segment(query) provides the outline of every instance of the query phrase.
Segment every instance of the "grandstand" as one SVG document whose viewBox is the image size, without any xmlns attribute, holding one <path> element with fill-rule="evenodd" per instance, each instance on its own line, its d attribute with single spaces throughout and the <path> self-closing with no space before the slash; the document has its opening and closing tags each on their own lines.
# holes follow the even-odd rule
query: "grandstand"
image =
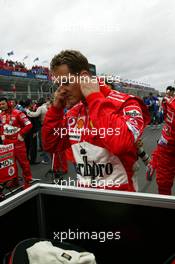
<svg viewBox="0 0 175 264">
<path fill-rule="evenodd" d="M 36 99 L 36 100 L 42 97 L 45 97 L 49 95 L 53 92 L 53 85 L 51 81 L 49 80 L 36 79 L 20 77 L 10 76 L 6 76 L 0 75 L 0 94 L 8 97 L 9 98 L 15 98 L 21 100 L 29 98 Z"/>
<path fill-rule="evenodd" d="M 146 86 L 144 85 L 131 83 L 127 82 L 127 83 L 122 80 L 121 81 L 115 84 L 115 86 L 116 90 L 126 93 L 127 93 L 138 96 L 143 98 L 144 97 L 145 97 L 149 95 L 149 93 L 154 93 L 152 94 L 157 95 L 161 93 L 157 90 L 151 87 Z"/>
<path fill-rule="evenodd" d="M 53 86 L 52 84 L 50 75 L 49 70 L 47 67 L 38 66 L 34 66 L 30 69 L 27 69 L 24 64 L 25 63 L 16 62 L 9 60 L 4 61 L 3 59 L 0 59 L 0 94 L 9 97 L 7 98 L 25 99 L 29 98 L 36 99 L 50 95 L 53 91 Z"/>
<path fill-rule="evenodd" d="M 101 76 L 103 81 L 105 76 L 109 82 L 110 83 L 112 79 L 113 81 L 113 83 L 116 90 L 125 93 L 135 95 L 141 97 L 145 97 L 149 95 L 149 93 L 154 93 L 152 94 L 156 95 L 160 94 L 160 92 L 154 88 L 152 88 L 149 84 L 143 83 L 136 81 L 126 79 L 122 79 L 122 78 L 116 75 L 110 75 L 106 74 L 102 73 L 104 74 L 98 75 L 100 80 Z"/>
</svg>

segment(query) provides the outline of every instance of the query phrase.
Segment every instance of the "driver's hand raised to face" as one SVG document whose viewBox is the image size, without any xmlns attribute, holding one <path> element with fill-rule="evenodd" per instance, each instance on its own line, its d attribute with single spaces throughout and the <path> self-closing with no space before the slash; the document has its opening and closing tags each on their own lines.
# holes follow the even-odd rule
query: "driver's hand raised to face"
<svg viewBox="0 0 175 264">
<path fill-rule="evenodd" d="M 96 92 L 100 92 L 100 91 L 99 85 L 97 79 L 93 79 L 89 76 L 85 76 L 83 74 L 80 78 L 80 88 L 82 93 L 84 97 L 86 97 L 91 94 Z"/>
<path fill-rule="evenodd" d="M 66 94 L 64 90 L 65 89 L 62 89 L 61 87 L 57 89 L 54 94 L 53 106 L 57 107 L 58 108 L 64 108 L 66 105 Z"/>
</svg>

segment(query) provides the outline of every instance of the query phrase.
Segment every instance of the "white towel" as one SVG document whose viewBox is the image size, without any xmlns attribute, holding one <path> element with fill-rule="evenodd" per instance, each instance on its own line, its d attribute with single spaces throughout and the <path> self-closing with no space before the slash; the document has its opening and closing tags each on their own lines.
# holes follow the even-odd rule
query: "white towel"
<svg viewBox="0 0 175 264">
<path fill-rule="evenodd" d="M 65 250 L 61 248 L 53 246 L 51 242 L 47 241 L 36 242 L 31 248 L 26 249 L 28 255 L 29 263 L 30 264 L 96 264 L 95 256 L 91 253 L 87 252 L 79 252 L 72 250 Z"/>
</svg>

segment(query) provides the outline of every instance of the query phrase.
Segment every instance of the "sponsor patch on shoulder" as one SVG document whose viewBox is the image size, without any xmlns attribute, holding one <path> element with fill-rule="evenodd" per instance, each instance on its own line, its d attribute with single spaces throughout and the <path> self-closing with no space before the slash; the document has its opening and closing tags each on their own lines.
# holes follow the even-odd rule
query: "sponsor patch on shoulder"
<svg viewBox="0 0 175 264">
<path fill-rule="evenodd" d="M 140 108 L 135 106 L 127 106 L 129 107 L 125 107 L 124 110 L 124 114 L 128 116 L 137 117 L 142 117 L 142 114 Z"/>
</svg>

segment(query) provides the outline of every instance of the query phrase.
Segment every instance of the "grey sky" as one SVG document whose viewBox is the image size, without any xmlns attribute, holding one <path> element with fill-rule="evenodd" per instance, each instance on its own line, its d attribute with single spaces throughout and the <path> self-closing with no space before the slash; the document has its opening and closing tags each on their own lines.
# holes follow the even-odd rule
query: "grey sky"
<svg viewBox="0 0 175 264">
<path fill-rule="evenodd" d="M 0 21 L 1 25 L 0 30 L 0 57 L 7 58 L 7 52 L 13 50 L 16 54 L 10 58 L 21 61 L 27 54 L 29 57 L 25 62 L 27 66 L 32 65 L 33 59 L 39 57 L 40 60 L 38 64 L 47 65 L 42 63 L 45 59 L 49 62 L 54 55 L 63 49 L 75 49 L 79 50 L 87 56 L 90 62 L 96 64 L 98 73 L 106 73 L 119 75 L 124 78 L 148 83 L 152 86 L 160 90 L 164 90 L 167 85 L 173 85 L 175 78 L 175 23 L 174 19 L 175 9 L 175 0 L 91 0 L 87 1 L 79 0 L 32 0 L 28 1 L 20 0 L 0 0 L 0 8 L 1 12 Z"/>
</svg>

